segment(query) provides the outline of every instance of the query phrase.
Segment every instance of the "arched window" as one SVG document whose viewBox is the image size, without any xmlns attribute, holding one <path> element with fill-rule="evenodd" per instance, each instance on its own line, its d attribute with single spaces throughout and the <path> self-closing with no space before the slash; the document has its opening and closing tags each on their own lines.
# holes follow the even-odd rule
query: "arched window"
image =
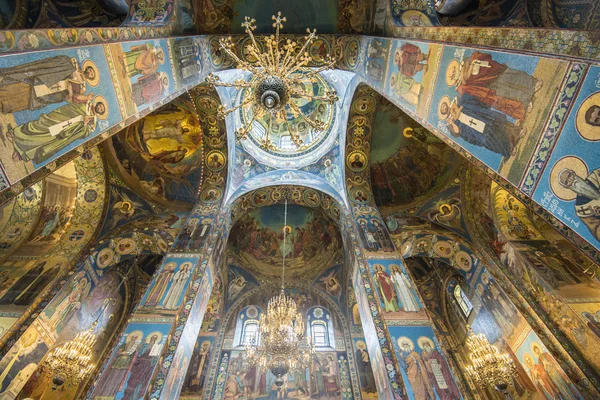
<svg viewBox="0 0 600 400">
<path fill-rule="evenodd" d="M 254 345 L 258 344 L 259 334 L 259 326 L 257 320 L 249 320 L 244 323 L 242 335 L 241 345 Z"/>
<path fill-rule="evenodd" d="M 260 338 L 259 320 L 262 310 L 255 306 L 251 305 L 242 309 L 238 315 L 234 338 L 234 346 L 258 345 Z"/>
<path fill-rule="evenodd" d="M 311 336 L 313 344 L 317 347 L 328 347 L 330 346 L 327 326 L 324 322 L 320 321 L 313 321 L 311 324 Z"/>
<path fill-rule="evenodd" d="M 307 330 L 312 342 L 316 349 L 328 349 L 335 348 L 335 340 L 330 312 L 326 309 L 320 306 L 316 306 L 309 309 L 307 313 Z"/>
<path fill-rule="evenodd" d="M 468 319 L 469 315 L 473 309 L 473 307 L 469 299 L 462 289 L 460 285 L 457 283 L 453 290 L 453 294 L 455 299 L 464 315 Z"/>
</svg>

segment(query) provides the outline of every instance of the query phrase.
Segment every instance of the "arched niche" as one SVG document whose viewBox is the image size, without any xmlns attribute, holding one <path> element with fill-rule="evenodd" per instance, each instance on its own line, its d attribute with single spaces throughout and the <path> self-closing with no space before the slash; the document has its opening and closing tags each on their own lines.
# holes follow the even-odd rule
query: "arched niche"
<svg viewBox="0 0 600 400">
<path fill-rule="evenodd" d="M 109 165 L 128 188 L 149 202 L 172 210 L 189 211 L 197 201 L 199 188 L 203 185 L 204 168 L 219 169 L 225 165 L 223 153 L 211 152 L 209 165 L 205 160 L 208 152 L 204 150 L 211 138 L 208 132 L 212 125 L 202 117 L 203 112 L 197 110 L 194 101 L 212 105 L 211 91 L 192 99 L 190 94 L 186 93 L 134 123 L 104 142 L 103 146 Z"/>
<path fill-rule="evenodd" d="M 311 378 L 311 373 L 318 364 L 326 369 L 331 357 L 337 361 L 335 372 L 339 391 L 352 392 L 355 398 L 360 398 L 358 386 L 352 340 L 346 317 L 339 305 L 325 293 L 313 287 L 299 283 L 291 285 L 287 289 L 290 295 L 295 298 L 303 315 L 312 307 L 320 307 L 325 308 L 331 313 L 336 340 L 334 348 L 317 350 L 317 355 L 313 362 L 316 366 L 311 366 L 306 373 L 306 382 L 302 381 L 298 373 L 286 380 L 289 385 L 290 394 L 294 388 L 300 394 L 296 382 L 300 381 L 307 392 L 314 393 L 317 388 Z M 272 295 L 277 294 L 280 289 L 278 285 L 265 284 L 248 291 L 238 298 L 227 310 L 222 318 L 222 324 L 213 342 L 213 350 L 204 386 L 205 390 L 203 394 L 205 398 L 212 398 L 219 397 L 223 392 L 225 382 L 242 369 L 241 379 L 250 378 L 256 373 L 248 370 L 245 358 L 245 349 L 235 346 L 234 337 L 239 313 L 250 306 L 266 309 L 266 303 Z M 253 387 L 267 386 L 267 376 L 255 378 Z M 327 392 L 325 385 L 323 391 L 318 393 Z"/>
<path fill-rule="evenodd" d="M 469 382 L 471 378 L 464 373 L 470 361 L 465 347 L 466 329 L 469 324 L 476 333 L 484 333 L 491 343 L 496 343 L 498 347 L 509 355 L 517 367 L 517 371 L 512 388 L 516 390 L 515 394 L 521 395 L 527 391 L 534 393 L 542 387 L 533 372 L 531 361 L 538 365 L 558 373 L 553 378 L 563 391 L 556 395 L 563 396 L 581 396 L 580 392 L 585 393 L 585 387 L 579 386 L 580 381 L 567 377 L 565 370 L 571 372 L 566 366 L 563 354 L 551 353 L 546 344 L 546 338 L 538 336 L 526 318 L 528 314 L 521 313 L 521 304 L 515 304 L 512 298 L 508 296 L 478 255 L 468 245 L 441 235 L 417 234 L 410 236 L 403 241 L 401 248 L 402 256 L 416 281 L 422 296 L 442 337 L 448 337 L 446 346 L 460 351 L 452 354 L 452 360 Z M 452 296 L 448 296 L 448 289 L 452 280 L 460 285 L 474 307 L 476 314 L 461 318 Z M 540 352 L 534 355 L 533 348 Z M 470 390 L 479 390 L 474 385 Z M 494 393 L 490 391 L 489 396 L 494 397 Z M 436 294 L 439 301 L 435 301 Z"/>
</svg>

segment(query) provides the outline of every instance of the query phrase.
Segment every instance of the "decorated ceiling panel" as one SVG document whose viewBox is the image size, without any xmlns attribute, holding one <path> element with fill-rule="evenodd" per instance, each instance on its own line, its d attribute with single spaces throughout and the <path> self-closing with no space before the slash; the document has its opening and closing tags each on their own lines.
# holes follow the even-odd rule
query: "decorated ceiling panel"
<svg viewBox="0 0 600 400">
<path fill-rule="evenodd" d="M 276 282 L 281 273 L 282 256 L 286 254 L 286 275 L 288 280 L 292 281 L 301 278 L 313 278 L 325 269 L 340 261 L 342 257 L 342 241 L 336 224 L 319 209 L 292 204 L 288 205 L 287 228 L 287 246 L 283 247 L 284 205 L 278 204 L 254 209 L 240 218 L 232 228 L 229 241 L 231 255 L 237 264 L 265 279 Z"/>
<path fill-rule="evenodd" d="M 385 212 L 392 211 L 408 206 L 436 193 L 456 174 L 460 161 L 459 155 L 442 141 L 430 133 L 415 121 L 386 99 L 381 98 L 374 115 L 370 160 L 370 177 L 376 204 Z"/>
<path fill-rule="evenodd" d="M 315 28 L 321 33 L 361 33 L 366 31 L 373 6 L 367 0 L 308 0 L 304 2 L 261 0 L 251 2 L 240 0 L 206 0 L 197 8 L 198 30 L 202 33 L 244 33 L 240 25 L 244 20 L 245 15 L 257 19 L 257 33 L 272 33 L 271 16 L 280 11 L 287 17 L 286 26 L 286 32 L 290 33 L 303 34 L 308 26 Z"/>
<path fill-rule="evenodd" d="M 162 206 L 174 209 L 190 209 L 196 200 L 198 189 L 202 183 L 204 153 L 203 152 L 203 131 L 190 97 L 186 94 L 131 125 L 107 141 L 103 144 L 110 164 L 121 181 L 127 186 L 149 201 Z M 211 163 L 224 163 L 222 156 L 214 154 Z"/>
</svg>

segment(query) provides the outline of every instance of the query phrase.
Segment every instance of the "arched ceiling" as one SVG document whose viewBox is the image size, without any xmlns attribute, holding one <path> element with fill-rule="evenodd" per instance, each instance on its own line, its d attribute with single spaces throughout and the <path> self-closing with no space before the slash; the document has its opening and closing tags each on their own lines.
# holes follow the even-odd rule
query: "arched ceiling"
<svg viewBox="0 0 600 400">
<path fill-rule="evenodd" d="M 277 283 L 281 276 L 282 254 L 286 253 L 286 280 L 291 282 L 300 279 L 314 278 L 330 267 L 341 262 L 343 258 L 342 242 L 336 223 L 320 209 L 294 204 L 288 204 L 287 227 L 287 246 L 283 248 L 284 204 L 275 204 L 257 208 L 245 214 L 233 224 L 229 238 L 228 247 L 228 263 L 242 267 L 259 278 Z"/>
<path fill-rule="evenodd" d="M 376 204 L 385 212 L 396 211 L 419 203 L 431 197 L 444 188 L 456 175 L 461 159 L 457 153 L 382 96 L 373 117 L 373 131 L 370 158 L 370 172 L 372 188 Z"/>
<path fill-rule="evenodd" d="M 204 152 L 203 139 L 204 130 L 189 96 L 185 94 L 138 121 L 103 143 L 104 148 L 109 164 L 119 180 L 141 197 L 154 204 L 171 209 L 180 210 L 190 209 L 196 201 L 198 188 L 202 185 Z M 216 155 L 218 162 L 224 163 L 220 156 Z"/>
</svg>

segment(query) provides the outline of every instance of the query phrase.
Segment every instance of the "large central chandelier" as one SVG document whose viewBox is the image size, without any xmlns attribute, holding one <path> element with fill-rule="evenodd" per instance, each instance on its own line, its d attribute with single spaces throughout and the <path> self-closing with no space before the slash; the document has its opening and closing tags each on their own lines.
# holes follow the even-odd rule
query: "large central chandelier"
<svg viewBox="0 0 600 400">
<path fill-rule="evenodd" d="M 469 326 L 469 334 L 466 341 L 472 365 L 467 367 L 467 372 L 472 378 L 476 385 L 484 388 L 490 385 L 502 393 L 507 394 L 510 383 L 515 372 L 515 367 L 513 362 L 507 353 L 501 353 L 496 346 L 490 344 L 487 338 L 484 334 L 475 334 Z"/>
<path fill-rule="evenodd" d="M 261 314 L 259 321 L 260 335 L 258 342 L 246 346 L 248 362 L 252 365 L 258 366 L 263 373 L 269 370 L 276 378 L 275 382 L 278 387 L 284 383 L 283 376 L 289 372 L 301 370 L 307 368 L 314 355 L 314 348 L 308 337 L 305 337 L 305 326 L 302 314 L 298 313 L 295 301 L 285 294 L 285 286 L 284 282 L 286 247 L 286 237 L 291 228 L 287 226 L 287 199 L 285 205 L 283 236 L 283 255 L 281 289 L 280 293 L 269 301 L 266 313 Z"/>
<path fill-rule="evenodd" d="M 236 106 L 226 109 L 221 106 L 218 112 L 219 117 L 224 118 L 229 114 L 241 108 L 246 109 L 251 116 L 242 127 L 236 130 L 236 136 L 238 140 L 246 139 L 255 121 L 267 118 L 266 133 L 260 141 L 260 147 L 268 149 L 277 149 L 275 143 L 270 140 L 269 135 L 273 126 L 287 125 L 290 139 L 298 149 L 303 150 L 306 146 L 299 132 L 290 126 L 289 121 L 300 117 L 316 132 L 322 132 L 326 126 L 324 121 L 305 115 L 297 104 L 298 100 L 327 102 L 332 105 L 338 100 L 335 90 L 325 90 L 324 94 L 320 95 L 306 91 L 307 83 L 311 86 L 319 82 L 318 73 L 334 68 L 335 60 L 329 53 L 320 57 L 323 61 L 323 65 L 315 69 L 307 67 L 312 59 L 308 51 L 311 45 L 317 38 L 316 31 L 308 29 L 302 45 L 290 39 L 280 41 L 280 30 L 286 20 L 279 11 L 277 16 L 272 16 L 275 34 L 264 38 L 264 52 L 253 35 L 256 20 L 246 16 L 242 26 L 251 39 L 245 49 L 250 62 L 240 59 L 235 53 L 231 37 L 220 39 L 219 44 L 221 49 L 233 59 L 238 69 L 251 72 L 253 77 L 248 81 L 239 79 L 231 83 L 219 82 L 219 77 L 211 73 L 205 80 L 211 86 L 235 87 L 239 90 L 245 89 L 243 97 Z"/>
</svg>

